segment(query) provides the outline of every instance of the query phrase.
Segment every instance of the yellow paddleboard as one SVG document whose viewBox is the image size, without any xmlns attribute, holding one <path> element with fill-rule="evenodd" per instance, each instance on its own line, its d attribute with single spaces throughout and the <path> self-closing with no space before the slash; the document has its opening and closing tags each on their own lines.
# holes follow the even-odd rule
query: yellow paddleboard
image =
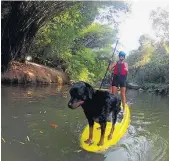
<svg viewBox="0 0 169 161">
<path fill-rule="evenodd" d="M 107 139 L 111 129 L 111 123 L 109 122 L 107 122 L 106 131 L 105 133 L 104 144 L 103 146 L 97 146 L 98 143 L 100 139 L 101 131 L 100 129 L 96 129 L 101 126 L 97 123 L 94 123 L 93 135 L 93 139 L 94 143 L 91 145 L 86 144 L 84 141 L 88 139 L 89 133 L 89 125 L 86 126 L 83 131 L 80 138 L 80 144 L 83 149 L 92 152 L 102 152 L 106 150 L 113 145 L 115 145 L 126 132 L 130 122 L 130 111 L 128 106 L 126 104 L 126 109 L 124 117 L 122 121 L 120 122 L 116 122 L 115 126 L 115 130 L 114 130 L 112 139 L 110 140 Z"/>
</svg>

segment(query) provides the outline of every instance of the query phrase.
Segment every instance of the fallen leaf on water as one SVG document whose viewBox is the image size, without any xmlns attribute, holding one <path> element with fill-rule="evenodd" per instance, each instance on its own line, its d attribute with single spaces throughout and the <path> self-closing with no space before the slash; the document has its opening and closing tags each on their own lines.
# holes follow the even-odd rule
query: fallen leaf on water
<svg viewBox="0 0 169 161">
<path fill-rule="evenodd" d="M 49 125 L 55 128 L 59 127 L 58 126 L 57 124 L 51 123 Z"/>
<path fill-rule="evenodd" d="M 29 137 L 27 135 L 27 140 L 30 141 Z"/>
<path fill-rule="evenodd" d="M 20 142 L 18 143 L 24 144 L 26 143 Z"/>
<path fill-rule="evenodd" d="M 41 135 L 43 132 L 44 131 L 40 131 Z"/>
<path fill-rule="evenodd" d="M 4 138 L 3 137 L 2 139 L 5 144 L 6 142 Z"/>
<path fill-rule="evenodd" d="M 83 150 L 77 150 L 73 152 L 78 152 L 78 153 L 82 151 Z"/>
</svg>

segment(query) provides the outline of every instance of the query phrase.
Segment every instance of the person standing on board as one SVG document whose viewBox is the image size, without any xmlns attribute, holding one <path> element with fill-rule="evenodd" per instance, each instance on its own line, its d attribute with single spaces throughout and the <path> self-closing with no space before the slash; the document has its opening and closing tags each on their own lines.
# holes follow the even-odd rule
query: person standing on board
<svg viewBox="0 0 169 161">
<path fill-rule="evenodd" d="M 126 54 L 122 51 L 120 51 L 119 54 L 119 59 L 116 63 L 115 61 L 111 66 L 110 64 L 109 70 L 112 70 L 113 72 L 112 80 L 111 89 L 110 89 L 113 94 L 117 94 L 118 87 L 120 86 L 120 91 L 122 102 L 123 109 L 123 113 L 125 112 L 126 96 L 126 84 L 128 69 L 128 64 L 123 60 L 125 60 L 125 56 Z"/>
</svg>

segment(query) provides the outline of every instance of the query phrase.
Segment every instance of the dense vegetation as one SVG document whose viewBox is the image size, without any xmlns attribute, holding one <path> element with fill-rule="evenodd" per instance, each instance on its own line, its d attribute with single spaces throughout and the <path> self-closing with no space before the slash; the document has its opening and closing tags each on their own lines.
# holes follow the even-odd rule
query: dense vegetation
<svg viewBox="0 0 169 161">
<path fill-rule="evenodd" d="M 153 26 L 159 39 L 160 40 L 156 41 L 151 38 L 147 35 L 144 35 L 140 37 L 140 45 L 138 49 L 131 52 L 127 59 L 128 62 L 130 67 L 129 80 L 139 84 L 143 87 L 155 91 L 162 93 L 169 93 L 169 40 L 169 12 L 165 10 L 163 10 L 159 8 L 158 10 L 152 12 L 151 17 L 153 21 Z"/>
<path fill-rule="evenodd" d="M 107 65 L 107 58 L 111 56 L 112 50 L 111 44 L 116 39 L 117 27 L 119 22 L 118 20 L 119 14 L 128 12 L 129 8 L 127 4 L 123 1 L 111 2 L 98 2 L 94 1 L 88 2 L 86 1 L 82 2 L 41 2 L 43 3 L 35 2 L 26 2 L 2 2 L 2 67 L 1 71 L 5 71 L 8 63 L 12 60 L 22 61 L 26 55 L 30 55 L 33 57 L 33 61 L 53 67 L 57 67 L 61 66 L 62 69 L 70 75 L 71 79 L 76 80 L 85 80 L 91 82 L 93 82 L 101 79 Z"/>
<path fill-rule="evenodd" d="M 91 83 L 101 80 L 106 70 L 108 63 L 108 58 L 110 58 L 112 53 L 112 42 L 114 42 L 116 38 L 118 21 L 116 20 L 118 15 L 127 11 L 128 9 L 127 5 L 122 2 L 89 2 L 88 4 L 80 3 L 75 5 L 71 7 L 63 13 L 58 16 L 53 17 L 50 21 L 39 30 L 34 41 L 30 54 L 33 56 L 34 60 L 40 63 L 53 67 L 60 67 L 69 74 L 70 78 L 76 81 L 81 80 L 87 81 Z M 110 25 L 114 26 L 113 29 Z"/>
<path fill-rule="evenodd" d="M 21 61 L 26 55 L 30 55 L 33 57 L 33 61 L 45 65 L 56 68 L 60 68 L 69 75 L 72 80 L 82 80 L 94 83 L 102 79 L 108 64 L 108 60 L 111 56 L 113 50 L 112 47 L 112 43 L 117 39 L 118 27 L 120 14 L 124 14 L 129 11 L 129 5 L 122 1 L 100 2 L 93 1 L 89 2 L 84 2 L 45 2 L 41 3 L 37 2 L 2 2 L 2 15 L 1 19 L 2 23 L 2 70 L 6 69 L 8 63 L 12 60 Z M 139 48 L 131 52 L 127 58 L 130 70 L 128 78 L 129 82 L 134 82 L 140 84 L 142 87 L 152 89 L 162 93 L 169 93 L 169 12 L 159 8 L 151 13 L 150 17 L 153 22 L 153 27 L 159 39 L 158 41 L 153 40 L 149 35 L 142 35 L 139 40 L 140 44 Z"/>
<path fill-rule="evenodd" d="M 2 1 L 1 4 L 1 40 L 2 42 L 1 47 L 2 45 L 1 56 L 2 60 L 1 65 L 1 71 L 3 72 L 7 69 L 8 63 L 12 60 L 19 60 L 23 59 L 25 55 L 28 51 L 33 40 L 38 30 L 46 23 L 47 23 L 50 18 L 57 14 L 57 15 L 63 12 L 68 8 L 73 5 L 80 2 L 76 2 L 70 1 L 71 2 L 61 1 L 57 1 L 53 2 L 45 1 L 41 2 L 35 1 Z"/>
</svg>

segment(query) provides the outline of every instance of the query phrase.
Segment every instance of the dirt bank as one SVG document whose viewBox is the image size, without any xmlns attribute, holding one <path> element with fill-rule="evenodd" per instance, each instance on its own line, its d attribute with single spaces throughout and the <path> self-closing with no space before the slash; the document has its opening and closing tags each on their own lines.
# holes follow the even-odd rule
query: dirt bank
<svg viewBox="0 0 169 161">
<path fill-rule="evenodd" d="M 30 62 L 22 63 L 14 61 L 13 61 L 9 63 L 8 70 L 4 73 L 2 73 L 1 82 L 4 83 L 9 83 L 28 84 L 47 84 L 56 83 L 61 85 L 68 84 L 69 84 L 69 78 L 66 73 L 63 72 L 55 69 L 51 68 L 38 64 Z"/>
</svg>

